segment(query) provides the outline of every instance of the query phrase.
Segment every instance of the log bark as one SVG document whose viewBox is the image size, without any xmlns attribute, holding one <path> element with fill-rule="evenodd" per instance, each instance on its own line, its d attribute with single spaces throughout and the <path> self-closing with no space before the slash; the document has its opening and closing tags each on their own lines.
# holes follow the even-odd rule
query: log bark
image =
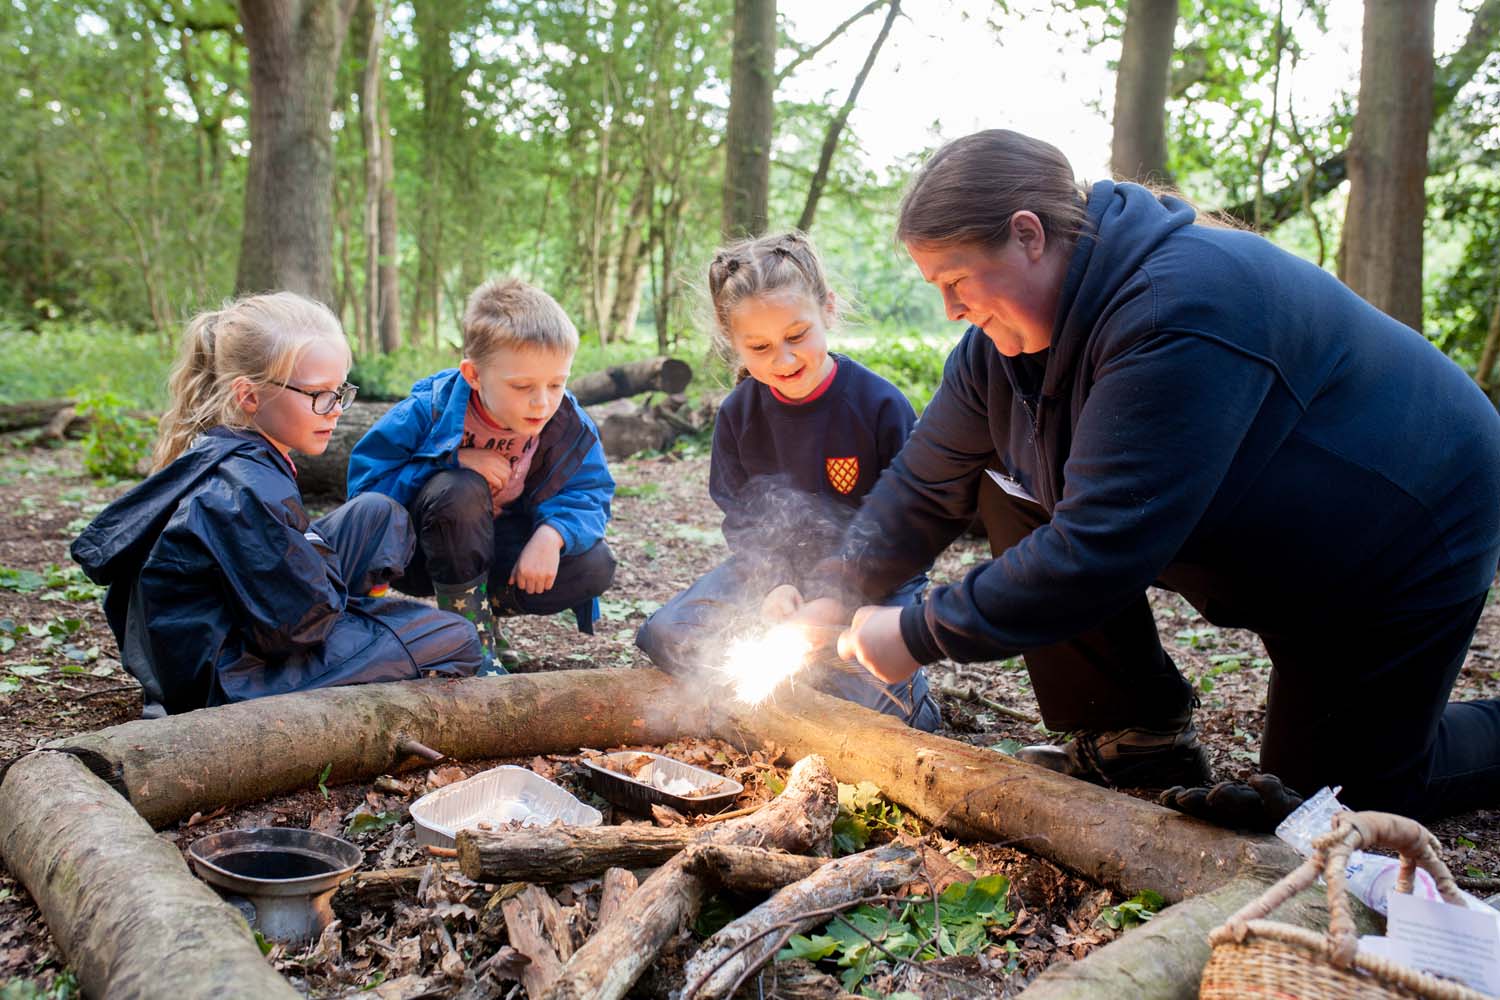
<svg viewBox="0 0 1500 1000">
<path fill-rule="evenodd" d="M 396 749 L 401 740 L 413 739 L 460 761 L 573 751 L 582 746 L 654 745 L 687 735 L 702 736 L 709 728 L 704 708 L 662 673 L 635 669 L 566 671 L 459 680 L 436 679 L 346 687 L 272 697 L 152 720 L 140 720 L 48 744 L 77 755 L 125 794 L 145 819 L 157 828 L 223 805 L 233 806 L 316 785 L 325 765 L 330 768 L 327 785 L 370 780 L 410 759 Z"/>
<path fill-rule="evenodd" d="M 510 946 L 530 960 L 520 973 L 522 983 L 529 998 L 541 996 L 551 987 L 561 973 L 563 965 L 553 944 L 543 930 L 545 919 L 543 915 L 548 904 L 555 910 L 557 904 L 545 892 L 529 885 L 523 892 L 506 900 L 500 904 L 505 917 L 506 931 Z"/>
<path fill-rule="evenodd" d="M 73 400 L 65 399 L 46 399 L 0 405 L 0 433 L 46 426 L 59 411 L 75 405 Z"/>
<path fill-rule="evenodd" d="M 648 878 L 607 926 L 603 926 L 573 957 L 552 989 L 541 995 L 556 1000 L 565 998 L 617 1000 L 625 994 L 666 942 L 697 914 L 707 890 L 704 882 L 688 870 L 686 854 L 679 854 Z M 837 785 L 823 760 L 811 755 L 793 766 L 784 793 L 756 814 L 709 827 L 700 834 L 700 843 L 770 846 L 793 851 L 826 851 L 837 809 Z"/>
<path fill-rule="evenodd" d="M 821 755 L 841 782 L 873 781 L 889 798 L 959 837 L 1011 843 L 1129 895 L 1148 888 L 1172 902 L 1217 888 L 1246 866 L 1258 864 L 1289 871 L 1301 861 L 1292 849 L 1274 838 L 1242 835 L 1121 794 L 1022 763 L 1000 753 L 910 729 L 894 719 L 808 689 L 800 689 L 797 701 L 731 708 L 719 731 L 724 739 L 746 745 L 746 734 L 784 749 L 789 756 Z"/>
<path fill-rule="evenodd" d="M 774 891 L 808 878 L 834 862 L 828 858 L 782 853 L 755 847 L 714 844 L 698 844 L 687 849 L 687 869 L 707 883 L 743 892 L 759 892 Z"/>
<path fill-rule="evenodd" d="M 570 379 L 568 387 L 582 405 L 589 406 L 650 391 L 673 393 L 682 392 L 692 380 L 692 369 L 686 362 L 665 355 L 611 367 Z"/>
<path fill-rule="evenodd" d="M 553 826 L 497 831 L 462 830 L 456 838 L 460 869 L 471 879 L 493 883 L 517 881 L 540 882 L 570 881 L 596 875 L 615 867 L 633 868 L 654 867 L 674 857 L 696 839 L 697 831 L 689 827 L 606 826 L 593 828 Z"/>
<path fill-rule="evenodd" d="M 1080 962 L 1054 965 L 1037 978 L 1019 997 L 1025 1000 L 1110 1000 L 1127 995 L 1138 1000 L 1196 1000 L 1202 970 L 1210 955 L 1207 933 L 1274 884 L 1284 872 L 1252 868 L 1219 888 L 1171 906 L 1144 925 L 1130 931 Z M 1311 887 L 1281 906 L 1272 917 L 1276 920 L 1312 929 L 1326 929 L 1329 920 L 1325 888 Z M 1376 933 L 1379 922 L 1371 911 L 1356 903 L 1356 920 L 1362 933 Z"/>
<path fill-rule="evenodd" d="M 891 844 L 884 847 L 835 860 L 807 878 L 788 885 L 764 903 L 719 930 L 685 966 L 683 1000 L 729 997 L 744 979 L 773 957 L 790 936 L 827 921 L 827 908 L 853 902 L 867 896 L 892 891 L 916 878 L 921 867 L 921 856 L 908 845 Z"/>
<path fill-rule="evenodd" d="M 601 897 L 595 926 L 607 926 L 639 886 L 639 880 L 631 871 L 621 868 L 612 868 L 604 873 Z"/>
<path fill-rule="evenodd" d="M 88 996 L 114 998 L 171 996 L 176 1000 L 229 997 L 291 999 L 298 995 L 264 959 L 242 917 L 190 872 L 176 847 L 158 838 L 128 803 L 69 754 L 40 752 L 14 763 L 0 785 L 0 852 L 8 869 L 27 887 Z"/>
</svg>

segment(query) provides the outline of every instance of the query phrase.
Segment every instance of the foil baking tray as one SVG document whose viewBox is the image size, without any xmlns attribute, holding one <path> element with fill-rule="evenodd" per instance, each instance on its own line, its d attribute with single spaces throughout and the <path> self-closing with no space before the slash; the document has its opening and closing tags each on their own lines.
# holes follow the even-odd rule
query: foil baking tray
<svg viewBox="0 0 1500 1000">
<path fill-rule="evenodd" d="M 743 790 L 742 783 L 662 755 L 640 751 L 621 751 L 581 759 L 588 766 L 591 783 L 595 791 L 613 803 L 639 812 L 649 812 L 652 803 L 664 804 L 683 812 L 698 813 L 718 810 L 731 803 Z M 610 767 L 610 763 L 616 764 L 621 770 Z"/>
<path fill-rule="evenodd" d="M 579 800 L 559 786 L 523 767 L 503 765 L 435 790 L 421 797 L 409 807 L 419 844 L 452 848 L 458 830 L 475 828 L 482 823 L 494 827 L 514 822 L 532 826 L 543 826 L 556 822 L 572 826 L 596 826 L 602 823 L 602 813 Z"/>
</svg>

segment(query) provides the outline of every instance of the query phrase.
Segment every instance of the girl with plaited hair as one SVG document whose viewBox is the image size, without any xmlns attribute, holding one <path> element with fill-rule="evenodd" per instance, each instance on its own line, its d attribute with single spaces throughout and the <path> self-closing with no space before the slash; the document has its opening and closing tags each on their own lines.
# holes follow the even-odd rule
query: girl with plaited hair
<svg viewBox="0 0 1500 1000">
<path fill-rule="evenodd" d="M 829 353 L 827 338 L 838 317 L 837 303 L 817 254 L 805 234 L 793 232 L 741 241 L 719 250 L 707 269 L 716 346 L 740 365 L 739 383 L 721 405 L 715 422 L 709 492 L 724 513 L 723 530 L 732 557 L 662 607 L 641 627 L 635 640 L 660 668 L 679 674 L 715 665 L 727 638 L 747 612 L 774 622 L 800 607 L 800 575 L 835 550 L 844 526 L 909 435 L 916 417 L 910 403 L 893 385 L 846 356 Z M 920 670 L 888 685 L 871 677 L 833 671 L 815 681 L 826 690 L 931 732 L 941 720 Z M 926 583 L 924 564 L 894 582 L 880 598 L 897 607 L 916 602 Z"/>
<path fill-rule="evenodd" d="M 850 524 L 841 553 L 815 573 L 803 619 L 835 623 L 933 559 L 977 513 L 989 532 L 993 558 L 908 609 L 858 608 L 840 650 L 889 683 L 940 657 L 962 662 L 1024 656 L 1045 724 L 1073 739 L 1018 752 L 1026 761 L 1099 783 L 1167 789 L 1165 803 L 1230 825 L 1272 827 L 1303 794 L 1338 783 L 1349 806 L 1425 816 L 1500 805 L 1500 700 L 1447 703 L 1500 558 L 1500 416 L 1471 379 L 1420 335 L 1369 305 L 1329 274 L 1254 234 L 1206 224 L 1183 199 L 1125 182 L 1079 187 L 1067 160 L 1050 144 L 997 129 L 961 138 L 939 149 L 916 175 L 901 205 L 896 234 L 953 319 L 970 324 L 948 359 L 942 384 L 910 440 Z M 1258 632 L 1271 662 L 1259 774 L 1249 782 L 1214 785 L 1192 722 L 1193 691 L 1162 647 L 1145 593 L 1152 584 L 1179 592 L 1213 624 Z"/>
</svg>

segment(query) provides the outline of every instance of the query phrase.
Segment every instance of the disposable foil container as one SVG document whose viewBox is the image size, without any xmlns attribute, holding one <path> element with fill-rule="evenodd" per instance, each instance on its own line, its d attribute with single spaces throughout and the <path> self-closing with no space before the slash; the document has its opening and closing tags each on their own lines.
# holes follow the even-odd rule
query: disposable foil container
<svg viewBox="0 0 1500 1000">
<path fill-rule="evenodd" d="M 662 755 L 637 751 L 623 751 L 581 759 L 588 767 L 592 786 L 603 798 L 628 809 L 648 813 L 652 803 L 667 805 L 682 812 L 697 813 L 720 810 L 732 802 L 744 789 L 739 782 Z M 641 763 L 641 758 L 648 758 L 653 775 L 662 779 L 661 784 L 643 780 L 606 766 L 610 762 L 632 765 Z M 696 794 L 701 790 L 711 790 L 706 794 Z"/>
<path fill-rule="evenodd" d="M 598 826 L 603 818 L 599 811 L 581 802 L 558 785 L 522 767 L 503 765 L 427 793 L 411 805 L 410 812 L 415 824 L 417 842 L 424 845 L 453 847 L 458 830 L 476 828 L 481 822 L 495 827 L 514 822 L 537 827 L 557 822 L 572 826 Z"/>
</svg>

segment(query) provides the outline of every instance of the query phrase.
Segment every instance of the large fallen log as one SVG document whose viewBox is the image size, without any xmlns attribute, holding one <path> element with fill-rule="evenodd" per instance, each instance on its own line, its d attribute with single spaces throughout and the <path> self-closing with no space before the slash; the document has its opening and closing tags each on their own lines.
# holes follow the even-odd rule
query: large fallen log
<svg viewBox="0 0 1500 1000">
<path fill-rule="evenodd" d="M 696 839 L 697 831 L 690 827 L 629 826 L 574 827 L 554 826 L 492 831 L 460 830 L 456 839 L 460 868 L 466 876 L 477 881 L 498 882 L 523 881 L 541 883 L 572 880 L 598 875 L 613 867 L 634 868 L 655 867 L 675 856 Z"/>
<path fill-rule="evenodd" d="M 45 400 L 32 400 L 0 405 L 0 433 L 47 426 L 59 412 L 74 407 L 75 401 L 68 399 L 47 399 Z"/>
<path fill-rule="evenodd" d="M 1207 934 L 1252 900 L 1260 896 L 1285 873 L 1252 867 L 1221 887 L 1166 908 L 1147 923 L 1128 932 L 1080 962 L 1054 965 L 1041 974 L 1017 1000 L 1112 1000 L 1127 995 L 1135 1000 L 1196 1000 L 1200 977 L 1211 951 Z M 1325 888 L 1314 886 L 1286 902 L 1275 912 L 1275 920 L 1310 929 L 1326 930 L 1329 915 Z M 1378 920 L 1370 910 L 1355 904 L 1356 922 L 1362 933 L 1377 933 Z"/>
<path fill-rule="evenodd" d="M 919 853 L 906 845 L 894 844 L 835 860 L 808 877 L 786 886 L 766 901 L 716 932 L 685 966 L 682 1000 L 705 1000 L 730 996 L 742 981 L 774 956 L 791 935 L 827 922 L 830 908 L 849 904 L 871 895 L 892 891 L 917 878 L 922 862 Z"/>
<path fill-rule="evenodd" d="M 582 405 L 589 406 L 650 391 L 670 393 L 682 392 L 692 380 L 692 369 L 686 362 L 665 356 L 652 358 L 610 367 L 569 379 L 568 388 Z"/>
<path fill-rule="evenodd" d="M 1246 867 L 1263 866 L 1285 873 L 1301 862 L 1292 849 L 1271 837 L 1248 836 L 1215 827 L 1164 808 L 1017 761 L 1001 753 L 914 730 L 889 717 L 803 687 L 794 701 L 731 709 L 719 732 L 727 741 L 745 743 L 746 733 L 783 749 L 790 757 L 819 754 L 842 782 L 872 781 L 888 796 L 925 820 L 964 838 L 1004 842 L 1031 851 L 1128 895 L 1149 888 L 1171 902 L 1215 889 Z"/>
<path fill-rule="evenodd" d="M 600 927 L 568 963 L 554 986 L 542 995 L 551 999 L 574 998 L 578 1000 L 619 1000 L 669 939 L 697 914 L 707 890 L 704 882 L 689 870 L 686 854 L 679 854 L 644 881 L 607 925 Z M 793 766 L 783 793 L 756 814 L 708 827 L 699 835 L 702 843 L 777 847 L 784 850 L 806 852 L 826 850 L 837 808 L 837 787 L 825 763 L 816 757 L 806 757 Z"/>
<path fill-rule="evenodd" d="M 72 752 L 124 794 L 147 821 L 157 828 L 222 805 L 233 806 L 300 789 L 372 779 L 380 774 L 426 762 L 404 756 L 396 747 L 405 739 L 415 740 L 458 761 L 574 751 L 583 746 L 649 745 L 709 731 L 705 709 L 666 675 L 653 671 L 614 669 L 568 671 L 458 680 L 436 679 L 347 687 L 273 697 L 152 720 L 140 720 L 54 742 L 47 747 Z"/>
<path fill-rule="evenodd" d="M 0 788 L 0 846 L 6 865 L 34 897 L 55 940 L 78 975 L 85 993 L 91 997 L 146 998 L 169 995 L 176 1000 L 203 998 L 294 998 L 299 996 L 263 958 L 242 916 L 190 873 L 177 848 L 158 837 L 124 799 L 69 754 L 42 752 L 26 756 L 9 769 Z"/>
</svg>

